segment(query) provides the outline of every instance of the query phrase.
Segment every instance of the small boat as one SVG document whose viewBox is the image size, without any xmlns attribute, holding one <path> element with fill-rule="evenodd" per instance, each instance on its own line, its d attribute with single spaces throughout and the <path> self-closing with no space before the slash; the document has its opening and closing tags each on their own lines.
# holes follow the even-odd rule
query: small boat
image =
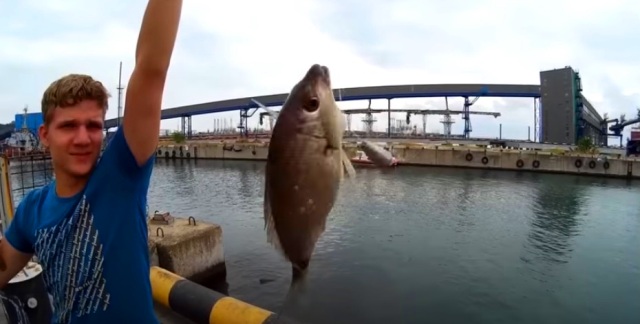
<svg viewBox="0 0 640 324">
<path fill-rule="evenodd" d="M 356 155 L 355 157 L 351 159 L 351 163 L 355 166 L 364 167 L 382 168 L 387 167 L 392 167 L 397 166 L 398 162 L 396 158 L 392 156 L 392 161 L 387 165 L 386 166 L 377 164 L 370 160 L 366 154 L 362 151 L 357 151 Z"/>
<path fill-rule="evenodd" d="M 37 130 L 32 128 L 30 129 L 27 122 L 29 116 L 28 114 L 28 110 L 25 106 L 23 115 L 15 115 L 22 117 L 22 127 L 14 130 L 9 137 L 0 143 L 0 153 L 8 158 L 12 161 L 12 165 L 18 165 L 25 161 L 45 160 L 50 158 L 50 152 L 43 147 L 40 142 L 37 135 Z"/>
</svg>

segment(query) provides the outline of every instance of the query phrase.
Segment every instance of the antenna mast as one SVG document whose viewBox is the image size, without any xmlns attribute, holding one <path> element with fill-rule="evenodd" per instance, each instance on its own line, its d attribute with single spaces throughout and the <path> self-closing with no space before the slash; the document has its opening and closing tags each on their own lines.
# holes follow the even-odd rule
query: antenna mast
<svg viewBox="0 0 640 324">
<path fill-rule="evenodd" d="M 122 62 L 121 60 L 119 68 L 119 72 L 118 91 L 118 97 L 117 118 L 117 127 L 119 128 L 121 123 L 120 120 L 121 120 L 122 112 L 122 91 L 123 89 L 121 81 L 122 73 Z"/>
</svg>

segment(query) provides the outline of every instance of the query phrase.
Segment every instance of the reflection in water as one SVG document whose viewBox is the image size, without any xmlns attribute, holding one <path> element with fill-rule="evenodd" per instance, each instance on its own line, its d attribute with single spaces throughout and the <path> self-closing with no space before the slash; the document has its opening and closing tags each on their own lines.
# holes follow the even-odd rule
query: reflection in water
<svg viewBox="0 0 640 324">
<path fill-rule="evenodd" d="M 284 314 L 305 323 L 476 323 L 633 323 L 637 318 L 636 297 L 640 291 L 637 247 L 640 243 L 638 233 L 640 202 L 635 198 L 640 192 L 637 185 L 629 186 L 622 180 L 457 169 L 400 167 L 396 169 L 359 169 L 356 178 L 345 181 L 325 232 L 316 249 L 309 274 L 307 291 Z M 263 216 L 264 163 L 244 161 L 171 161 L 161 159 L 155 166 L 149 193 L 149 207 L 220 224 L 222 228 L 229 294 L 237 298 L 270 310 L 279 311 L 290 284 L 290 265 L 266 241 Z M 226 292 L 225 282 L 214 289 Z M 616 217 L 602 217 L 610 210 Z"/>
<path fill-rule="evenodd" d="M 233 163 L 228 166 L 230 168 L 236 168 L 239 172 L 239 181 L 238 194 L 242 197 L 246 199 L 250 199 L 252 190 L 257 189 L 253 187 L 257 185 L 255 180 L 257 175 L 260 171 L 264 172 L 264 169 L 259 167 L 259 165 L 255 163 L 241 164 Z M 262 187 L 260 187 L 263 191 Z"/>
<path fill-rule="evenodd" d="M 477 174 L 470 172 L 466 169 L 463 178 L 466 184 L 461 186 L 461 192 L 459 193 L 459 197 L 454 198 L 459 201 L 459 209 L 462 215 L 467 215 L 468 209 L 470 202 L 470 198 L 471 192 L 477 190 L 475 186 L 474 180 L 478 181 L 477 180 Z M 465 220 L 460 220 L 463 222 Z"/>
<path fill-rule="evenodd" d="M 173 160 L 169 159 L 156 160 L 156 165 L 159 164 L 173 167 L 174 172 L 165 175 L 172 180 L 168 181 L 176 187 L 175 193 L 182 196 L 193 196 L 195 193 L 193 185 L 196 175 L 195 166 L 190 162 L 180 159 Z"/>
<path fill-rule="evenodd" d="M 534 200 L 533 213 L 534 217 L 531 222 L 532 229 L 528 237 L 528 243 L 538 251 L 537 257 L 551 263 L 567 263 L 571 249 L 569 240 L 578 233 L 578 218 L 587 197 L 583 186 L 577 183 L 580 179 L 576 177 L 571 181 L 561 178 L 552 180 L 548 178 L 538 184 L 537 194 Z"/>
</svg>

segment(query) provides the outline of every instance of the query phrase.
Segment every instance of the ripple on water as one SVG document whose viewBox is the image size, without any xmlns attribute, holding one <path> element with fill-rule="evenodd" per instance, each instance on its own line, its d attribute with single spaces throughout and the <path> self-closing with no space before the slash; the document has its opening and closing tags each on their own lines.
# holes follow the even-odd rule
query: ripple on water
<svg viewBox="0 0 640 324">
<path fill-rule="evenodd" d="M 624 181 L 537 174 L 453 169 L 401 167 L 393 170 L 358 169 L 358 177 L 343 182 L 340 195 L 311 261 L 307 291 L 298 302 L 285 310 L 286 314 L 308 323 L 415 323 L 438 322 L 493 323 L 631 323 L 637 319 L 635 296 L 640 295 L 639 271 L 640 221 L 639 187 Z M 150 207 L 180 214 L 188 213 L 223 225 L 230 295 L 269 309 L 279 310 L 290 281 L 290 265 L 266 241 L 262 218 L 264 163 L 204 161 L 194 164 L 159 161 L 155 168 L 149 195 Z"/>
</svg>

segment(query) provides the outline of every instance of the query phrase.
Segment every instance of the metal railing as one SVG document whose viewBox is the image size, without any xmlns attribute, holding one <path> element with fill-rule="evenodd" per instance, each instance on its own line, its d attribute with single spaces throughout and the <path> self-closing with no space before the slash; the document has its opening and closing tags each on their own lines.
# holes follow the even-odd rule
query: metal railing
<svg viewBox="0 0 640 324">
<path fill-rule="evenodd" d="M 51 161 L 48 154 L 27 154 L 23 155 L 3 154 L 0 157 L 0 192 L 1 202 L 0 215 L 2 223 L 2 233 L 6 229 L 13 218 L 16 206 L 32 190 L 44 186 L 52 180 L 53 176 Z M 34 262 L 30 262 L 0 293 L 0 305 L 2 309 L 0 321 L 4 320 L 9 323 L 37 323 L 51 317 L 52 306 L 48 302 L 50 298 L 45 289 L 41 266 Z"/>
<path fill-rule="evenodd" d="M 11 183 L 11 193 L 13 201 L 13 205 L 17 206 L 19 203 L 31 190 L 39 188 L 48 184 L 53 180 L 53 167 L 51 161 L 50 155 L 46 154 L 32 154 L 34 155 L 12 157 L 8 161 L 9 166 L 8 171 L 9 180 Z"/>
</svg>

